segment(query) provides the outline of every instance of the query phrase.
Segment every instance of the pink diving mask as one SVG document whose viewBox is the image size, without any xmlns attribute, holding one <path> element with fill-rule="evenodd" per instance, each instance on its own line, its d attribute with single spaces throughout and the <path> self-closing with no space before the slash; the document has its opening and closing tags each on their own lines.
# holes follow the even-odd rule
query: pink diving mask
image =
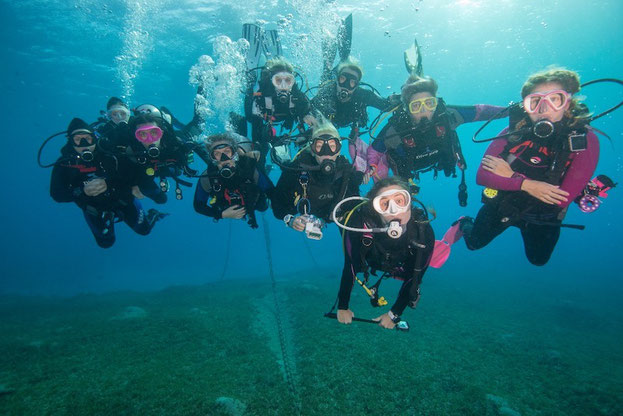
<svg viewBox="0 0 623 416">
<path fill-rule="evenodd" d="M 569 100 L 570 94 L 563 90 L 555 90 L 541 93 L 533 93 L 526 96 L 523 102 L 525 111 L 531 114 L 541 111 L 546 111 L 547 109 L 546 104 L 551 110 L 557 111 L 562 110 Z"/>
<path fill-rule="evenodd" d="M 136 129 L 135 134 L 136 139 L 141 142 L 146 144 L 150 144 L 156 142 L 162 138 L 163 134 L 162 129 L 157 126 L 143 126 L 145 127 L 140 127 Z"/>
</svg>

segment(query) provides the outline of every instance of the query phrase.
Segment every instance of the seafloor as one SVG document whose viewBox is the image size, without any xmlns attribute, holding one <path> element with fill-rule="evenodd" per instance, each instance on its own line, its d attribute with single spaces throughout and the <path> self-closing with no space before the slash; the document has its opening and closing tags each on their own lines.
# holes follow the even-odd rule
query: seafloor
<svg viewBox="0 0 623 416">
<path fill-rule="evenodd" d="M 406 334 L 363 323 L 344 326 L 322 316 L 334 301 L 338 282 L 321 273 L 319 277 L 307 276 L 300 280 L 279 279 L 277 286 L 282 334 L 278 329 L 270 281 L 229 280 L 198 287 L 177 287 L 154 293 L 118 293 L 103 295 L 83 295 L 71 298 L 1 297 L 0 307 L 0 415 L 14 415 L 341 415 L 623 415 L 623 313 L 620 307 L 621 294 L 595 284 L 576 294 L 560 289 L 556 283 L 536 287 L 519 279 L 499 285 L 498 277 L 480 277 L 465 285 L 466 276 L 436 276 L 425 281 L 419 309 L 405 312 L 412 329 Z M 355 288 L 351 307 L 359 317 L 374 317 L 381 312 L 372 309 L 360 288 Z M 393 281 L 382 284 L 382 293 L 392 300 L 398 283 Z M 287 356 L 284 365 L 280 340 Z"/>
</svg>

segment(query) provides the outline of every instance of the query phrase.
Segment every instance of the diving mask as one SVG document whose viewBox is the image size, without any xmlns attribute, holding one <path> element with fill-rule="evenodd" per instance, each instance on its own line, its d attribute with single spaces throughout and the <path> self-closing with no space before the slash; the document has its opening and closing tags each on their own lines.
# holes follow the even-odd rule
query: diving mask
<svg viewBox="0 0 623 416">
<path fill-rule="evenodd" d="M 79 130 L 74 132 L 74 134 L 70 135 L 69 138 L 71 140 L 74 147 L 85 147 L 92 146 L 95 141 L 94 135 L 86 130 Z"/>
<path fill-rule="evenodd" d="M 150 125 L 146 126 L 140 127 L 135 130 L 135 135 L 136 139 L 142 143 L 147 144 L 155 143 L 162 138 L 163 132 L 161 128 L 157 126 Z"/>
<path fill-rule="evenodd" d="M 331 156 L 335 155 L 339 153 L 341 149 L 341 140 L 329 134 L 322 134 L 312 139 L 311 145 L 311 149 L 314 154 L 318 156 Z"/>
<path fill-rule="evenodd" d="M 373 200 L 373 207 L 375 211 L 382 215 L 397 215 L 408 211 L 411 207 L 411 197 L 408 191 L 401 189 L 390 189 L 376 196 Z"/>
<path fill-rule="evenodd" d="M 346 89 L 350 91 L 354 90 L 358 86 L 360 81 L 358 77 L 352 74 L 345 72 L 341 72 L 338 76 L 337 80 L 339 87 Z"/>
<path fill-rule="evenodd" d="M 386 233 L 390 238 L 397 239 L 403 234 L 406 229 L 406 224 L 403 228 L 399 220 L 391 220 L 387 226 L 378 228 L 357 228 L 349 226 L 340 222 L 340 220 L 337 216 L 337 212 L 343 204 L 357 200 L 366 202 L 370 200 L 364 197 L 353 196 L 344 199 L 337 204 L 332 211 L 331 218 L 336 225 L 341 228 L 348 231 L 357 232 L 366 234 L 373 233 Z M 394 190 L 397 191 L 405 191 L 403 190 Z M 410 203 L 406 205 L 410 207 Z M 378 196 L 386 194 L 384 193 Z M 410 195 L 409 197 L 409 203 L 410 201 Z"/>
<path fill-rule="evenodd" d="M 111 107 L 107 112 L 107 117 L 111 120 L 116 124 L 123 122 L 127 123 L 129 119 L 130 115 L 130 111 L 124 106 L 120 105 L 116 105 Z"/>
<path fill-rule="evenodd" d="M 283 71 L 275 74 L 271 77 L 271 81 L 276 90 L 281 90 L 290 91 L 294 85 L 295 79 L 293 74 L 288 72 Z"/>
<path fill-rule="evenodd" d="M 523 106 L 525 111 L 530 114 L 546 112 L 548 108 L 554 111 L 558 111 L 564 108 L 570 98 L 570 94 L 563 90 L 553 90 L 541 93 L 532 93 L 526 96 L 523 101 Z"/>
<path fill-rule="evenodd" d="M 423 97 L 425 98 L 420 98 L 410 101 L 409 106 L 409 110 L 411 114 L 417 114 L 424 111 L 435 111 L 438 105 L 438 101 L 436 97 Z"/>
<path fill-rule="evenodd" d="M 231 145 L 226 143 L 222 143 L 215 146 L 211 149 L 210 155 L 211 159 L 215 162 L 223 162 L 231 160 L 237 161 L 237 153 Z"/>
</svg>

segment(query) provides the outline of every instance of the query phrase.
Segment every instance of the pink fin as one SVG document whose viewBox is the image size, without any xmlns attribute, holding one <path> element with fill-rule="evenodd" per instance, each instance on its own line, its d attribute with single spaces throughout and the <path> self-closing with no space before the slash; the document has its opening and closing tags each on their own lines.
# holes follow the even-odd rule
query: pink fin
<svg viewBox="0 0 623 416">
<path fill-rule="evenodd" d="M 451 226 L 444 235 L 444 236 L 442 240 L 446 242 L 450 245 L 454 244 L 455 243 L 462 238 L 463 234 L 463 233 L 460 228 L 460 220 L 465 217 L 460 217 L 456 222 L 456 223 Z"/>
<path fill-rule="evenodd" d="M 436 240 L 435 242 L 433 254 L 431 258 L 430 266 L 434 268 L 441 268 L 448 259 L 451 252 L 451 246 L 459 240 L 460 240 L 464 233 L 460 229 L 460 220 L 464 217 L 460 217 L 447 231 L 442 239 L 443 240 Z"/>
<path fill-rule="evenodd" d="M 451 250 L 450 245 L 446 242 L 442 240 L 436 240 L 435 243 L 433 252 L 430 263 L 430 266 L 434 268 L 441 268 L 445 263 L 449 257 Z"/>
</svg>

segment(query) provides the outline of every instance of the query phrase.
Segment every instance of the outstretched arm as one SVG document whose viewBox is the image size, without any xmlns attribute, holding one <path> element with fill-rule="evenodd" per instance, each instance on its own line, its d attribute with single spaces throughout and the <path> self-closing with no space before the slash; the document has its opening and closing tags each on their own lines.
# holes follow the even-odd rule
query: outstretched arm
<svg viewBox="0 0 623 416">
<path fill-rule="evenodd" d="M 362 267 L 359 240 L 350 232 L 344 231 L 346 234 L 344 242 L 344 263 L 341 280 L 340 287 L 338 294 L 338 310 L 349 310 L 349 305 L 350 297 L 353 287 L 355 281 L 355 277 L 357 273 L 361 272 Z"/>
<path fill-rule="evenodd" d="M 508 116 L 508 111 L 503 111 L 505 107 L 482 104 L 478 104 L 473 106 L 462 106 L 448 105 L 447 110 L 450 115 L 451 124 L 451 128 L 456 129 L 460 124 L 482 121 L 486 121 L 492 118 L 503 118 Z"/>
</svg>

